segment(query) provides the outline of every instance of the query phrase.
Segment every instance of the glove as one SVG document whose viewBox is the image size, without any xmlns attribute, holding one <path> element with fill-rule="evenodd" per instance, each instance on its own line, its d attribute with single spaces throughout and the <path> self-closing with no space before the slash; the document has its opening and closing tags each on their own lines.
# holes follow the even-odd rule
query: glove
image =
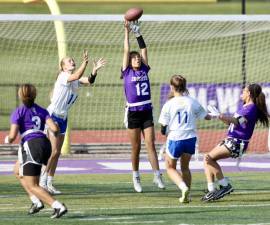
<svg viewBox="0 0 270 225">
<path fill-rule="evenodd" d="M 131 21 L 129 24 L 130 29 L 135 35 L 137 37 L 141 36 L 140 31 L 140 25 L 138 21 Z"/>
<path fill-rule="evenodd" d="M 209 105 L 208 104 L 207 108 L 209 112 L 208 114 L 213 118 L 218 118 L 220 116 L 220 112 L 219 111 L 215 106 Z"/>
<path fill-rule="evenodd" d="M 5 145 L 6 144 L 10 144 L 9 137 L 10 136 L 6 136 L 4 140 Z"/>
</svg>

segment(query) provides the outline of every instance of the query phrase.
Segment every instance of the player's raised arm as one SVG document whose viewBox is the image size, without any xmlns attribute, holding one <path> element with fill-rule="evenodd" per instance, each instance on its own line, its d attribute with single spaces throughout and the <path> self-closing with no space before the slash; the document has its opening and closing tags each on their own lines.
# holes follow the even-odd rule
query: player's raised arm
<svg viewBox="0 0 270 225">
<path fill-rule="evenodd" d="M 83 77 L 79 79 L 80 83 L 83 84 L 94 84 L 97 74 L 98 70 L 105 66 L 106 62 L 107 61 L 102 58 L 97 59 L 99 60 L 93 60 L 93 66 L 92 73 L 87 77 Z"/>
<path fill-rule="evenodd" d="M 84 50 L 83 55 L 83 60 L 81 66 L 73 73 L 69 76 L 68 81 L 69 82 L 76 80 L 79 80 L 82 76 L 85 70 L 88 63 L 88 54 L 87 50 Z"/>
<path fill-rule="evenodd" d="M 131 30 L 134 34 L 137 40 L 139 47 L 141 51 L 142 60 L 145 65 L 148 65 L 148 61 L 147 48 L 142 35 L 140 29 L 140 23 L 137 21 L 131 21 L 130 24 L 130 28 Z"/>
<path fill-rule="evenodd" d="M 124 36 L 125 34 L 124 41 L 124 47 L 123 60 L 122 69 L 123 71 L 128 67 L 129 63 L 130 46 L 129 39 L 130 28 L 129 27 L 129 22 L 126 20 L 125 19 L 124 26 Z"/>
</svg>

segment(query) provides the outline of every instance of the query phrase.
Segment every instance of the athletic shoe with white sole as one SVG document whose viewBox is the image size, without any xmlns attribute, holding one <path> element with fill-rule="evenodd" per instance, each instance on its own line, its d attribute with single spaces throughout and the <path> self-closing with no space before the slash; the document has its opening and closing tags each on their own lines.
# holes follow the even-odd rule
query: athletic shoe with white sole
<svg viewBox="0 0 270 225">
<path fill-rule="evenodd" d="M 185 189 L 187 190 L 182 190 L 182 195 L 179 199 L 179 202 L 182 203 L 189 203 L 190 202 L 189 195 L 189 189 Z"/>
<path fill-rule="evenodd" d="M 142 191 L 141 182 L 140 181 L 140 177 L 133 177 L 133 185 L 136 192 L 141 193 Z"/>
<path fill-rule="evenodd" d="M 59 218 L 68 212 L 68 211 L 67 207 L 63 204 L 61 208 L 54 208 L 54 211 L 51 217 L 49 217 L 53 219 L 55 218 Z"/>
<path fill-rule="evenodd" d="M 230 194 L 234 190 L 231 184 L 226 185 L 228 186 L 220 186 L 220 188 L 216 193 L 214 197 L 214 200 L 217 200 L 222 198 L 226 195 Z"/>
<path fill-rule="evenodd" d="M 159 187 L 157 188 L 164 189 L 165 189 L 165 187 L 162 177 L 162 175 L 158 175 L 160 176 L 154 176 L 153 183 L 157 185 Z"/>
<path fill-rule="evenodd" d="M 44 204 L 41 202 L 39 203 L 32 203 L 32 204 L 28 212 L 29 215 L 37 213 L 44 208 Z"/>
<path fill-rule="evenodd" d="M 201 201 L 207 202 L 212 201 L 213 201 L 215 197 L 218 190 L 213 190 L 215 191 L 210 191 L 205 194 L 202 198 Z"/>
<path fill-rule="evenodd" d="M 53 195 L 58 195 L 62 194 L 62 192 L 58 190 L 51 184 L 47 184 L 47 188 L 48 192 L 52 194 Z"/>
</svg>

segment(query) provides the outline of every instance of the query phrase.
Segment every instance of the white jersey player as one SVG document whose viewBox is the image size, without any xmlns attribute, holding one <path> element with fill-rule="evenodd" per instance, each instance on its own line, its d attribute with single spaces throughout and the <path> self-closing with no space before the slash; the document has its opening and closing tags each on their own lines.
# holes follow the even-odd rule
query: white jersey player
<svg viewBox="0 0 270 225">
<path fill-rule="evenodd" d="M 189 163 L 192 156 L 195 152 L 195 146 L 197 137 L 196 130 L 196 120 L 199 119 L 212 119 L 211 118 L 197 100 L 192 98 L 188 95 L 188 91 L 186 87 L 186 79 L 180 75 L 173 75 L 170 81 L 170 86 L 174 97 L 166 102 L 163 107 L 159 118 L 159 122 L 161 125 L 161 133 L 165 135 L 167 129 L 166 156 L 166 165 L 167 173 L 170 178 L 179 188 L 182 192 L 182 196 L 178 199 L 182 203 L 189 203 L 189 192 L 191 184 L 191 174 L 189 168 Z M 176 167 L 177 161 L 180 157 L 181 165 L 181 174 L 177 172 Z"/>
<path fill-rule="evenodd" d="M 58 125 L 60 129 L 60 135 L 55 137 L 49 133 L 49 137 L 52 144 L 52 153 L 45 171 L 43 173 L 40 180 L 40 185 L 46 189 L 53 194 L 60 194 L 61 192 L 55 189 L 52 184 L 52 180 L 57 166 L 58 160 L 63 143 L 66 130 L 67 126 L 68 110 L 76 100 L 78 96 L 78 88 L 82 85 L 86 85 L 93 84 L 97 75 L 97 71 L 105 65 L 105 60 L 101 58 L 97 61 L 93 61 L 93 67 L 91 75 L 88 77 L 82 77 L 88 63 L 88 55 L 87 51 L 84 51 L 83 56 L 83 61 L 80 67 L 75 71 L 76 67 L 74 59 L 70 57 L 66 57 L 61 60 L 60 65 L 60 72 L 55 83 L 50 105 L 48 106 L 48 110 L 52 118 Z"/>
</svg>

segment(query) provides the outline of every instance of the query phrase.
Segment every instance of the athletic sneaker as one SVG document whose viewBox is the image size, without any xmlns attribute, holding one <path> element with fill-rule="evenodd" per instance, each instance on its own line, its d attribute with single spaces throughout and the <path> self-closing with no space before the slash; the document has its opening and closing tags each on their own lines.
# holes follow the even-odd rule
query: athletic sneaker
<svg viewBox="0 0 270 225">
<path fill-rule="evenodd" d="M 205 194 L 202 198 L 201 200 L 205 202 L 211 201 L 214 200 L 216 194 L 218 190 L 213 190 L 215 191 L 210 191 Z"/>
<path fill-rule="evenodd" d="M 222 198 L 226 195 L 231 194 L 229 193 L 233 192 L 233 188 L 231 184 L 226 185 L 228 186 L 220 186 L 220 188 L 216 193 L 214 197 L 214 200 L 217 200 Z"/>
<path fill-rule="evenodd" d="M 54 218 L 59 218 L 68 212 L 68 210 L 64 204 L 63 205 L 61 208 L 54 208 L 54 211 L 51 217 L 49 217 L 53 219 Z"/>
<path fill-rule="evenodd" d="M 153 183 L 157 185 L 159 187 L 157 188 L 164 189 L 165 189 L 165 187 L 162 177 L 161 173 L 159 176 L 156 176 L 155 174 L 153 181 Z"/>
<path fill-rule="evenodd" d="M 28 212 L 29 216 L 31 214 L 39 213 L 38 212 L 44 208 L 44 205 L 41 201 L 40 204 L 36 203 L 32 203 L 32 204 Z"/>
<path fill-rule="evenodd" d="M 133 183 L 135 191 L 141 193 L 142 191 L 142 189 L 140 181 L 140 177 L 133 177 Z"/>
<path fill-rule="evenodd" d="M 50 194 L 54 195 L 58 195 L 62 194 L 62 192 L 58 190 L 51 184 L 47 184 L 47 189 Z"/>
<path fill-rule="evenodd" d="M 189 198 L 189 189 L 185 189 L 187 190 L 182 191 L 182 195 L 179 199 L 179 202 L 182 203 L 189 203 L 190 199 Z"/>
</svg>

